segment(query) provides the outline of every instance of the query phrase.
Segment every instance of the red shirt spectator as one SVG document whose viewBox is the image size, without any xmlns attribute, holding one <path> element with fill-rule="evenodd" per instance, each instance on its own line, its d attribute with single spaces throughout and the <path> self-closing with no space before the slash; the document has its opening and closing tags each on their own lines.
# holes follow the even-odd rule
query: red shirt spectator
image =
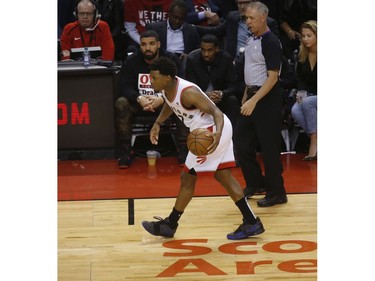
<svg viewBox="0 0 375 281">
<path fill-rule="evenodd" d="M 70 52 L 72 48 L 76 48 L 97 46 L 101 47 L 102 54 L 101 58 L 104 60 L 109 60 L 113 61 L 114 57 L 114 44 L 109 26 L 106 22 L 100 21 L 100 17 L 97 8 L 91 0 L 81 0 L 78 4 L 75 13 L 76 13 L 77 21 L 70 23 L 65 26 L 61 35 L 60 41 L 62 53 L 62 60 L 70 59 Z"/>
<path fill-rule="evenodd" d="M 125 27 L 130 37 L 139 45 L 140 39 L 140 35 L 145 29 L 146 24 L 166 20 L 168 17 L 168 9 L 173 0 L 132 0 L 128 1 L 125 1 L 124 15 Z"/>
<path fill-rule="evenodd" d="M 81 28 L 77 20 L 76 22 L 70 23 L 66 25 L 63 31 L 60 39 L 62 52 L 62 60 L 70 58 L 70 52 L 71 48 L 75 48 L 97 46 L 101 46 L 102 54 L 101 58 L 104 60 L 109 60 L 113 61 L 114 57 L 114 45 L 111 34 L 110 29 L 107 23 L 101 20 L 93 31 L 88 31 L 87 32 L 85 28 Z"/>
</svg>

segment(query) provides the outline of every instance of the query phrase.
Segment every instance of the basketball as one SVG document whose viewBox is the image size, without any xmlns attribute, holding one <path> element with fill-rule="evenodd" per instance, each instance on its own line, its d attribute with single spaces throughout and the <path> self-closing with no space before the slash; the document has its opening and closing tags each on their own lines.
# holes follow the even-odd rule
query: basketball
<svg viewBox="0 0 375 281">
<path fill-rule="evenodd" d="M 197 156 L 202 156 L 207 155 L 207 148 L 212 144 L 213 140 L 212 136 L 208 137 L 206 135 L 207 133 L 211 133 L 211 131 L 205 128 L 198 128 L 194 130 L 188 135 L 187 142 L 187 146 L 190 152 Z"/>
</svg>

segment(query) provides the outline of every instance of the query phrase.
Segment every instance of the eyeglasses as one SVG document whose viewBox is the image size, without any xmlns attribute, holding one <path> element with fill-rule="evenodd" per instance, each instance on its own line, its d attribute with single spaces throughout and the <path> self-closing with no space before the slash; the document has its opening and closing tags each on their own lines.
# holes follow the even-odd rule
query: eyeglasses
<svg viewBox="0 0 375 281">
<path fill-rule="evenodd" d="M 79 11 L 78 16 L 85 17 L 92 16 L 95 14 L 93 13 L 80 12 Z"/>
</svg>

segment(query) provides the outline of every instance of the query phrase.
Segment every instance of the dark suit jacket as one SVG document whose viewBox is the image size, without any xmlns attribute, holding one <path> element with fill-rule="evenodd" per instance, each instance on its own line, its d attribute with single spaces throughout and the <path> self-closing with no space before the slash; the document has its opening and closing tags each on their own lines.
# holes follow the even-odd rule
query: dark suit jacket
<svg viewBox="0 0 375 281">
<path fill-rule="evenodd" d="M 200 37 L 196 27 L 195 26 L 188 23 L 184 22 L 182 32 L 183 32 L 184 48 L 184 53 L 187 54 L 196 49 L 200 47 Z M 167 50 L 167 20 L 164 21 L 154 22 L 146 25 L 146 29 L 151 29 L 157 32 L 158 33 L 161 46 L 162 49 Z"/>
<path fill-rule="evenodd" d="M 186 79 L 196 84 L 204 91 L 206 90 L 211 80 L 214 90 L 223 90 L 223 100 L 232 95 L 236 95 L 235 78 L 235 74 L 233 60 L 229 54 L 225 51 L 221 50 L 217 53 L 215 59 L 212 63 L 210 73 L 208 70 L 207 63 L 203 60 L 200 49 L 199 49 L 192 52 L 188 55 L 186 63 L 185 76 Z"/>
<path fill-rule="evenodd" d="M 193 0 L 185 0 L 186 3 L 188 7 L 188 13 L 186 18 L 186 22 L 193 24 L 199 24 L 200 21 L 198 17 L 198 12 L 195 11 Z M 222 14 L 219 7 L 219 3 L 217 3 L 217 0 L 207 0 L 208 3 L 211 10 L 211 12 L 217 13 L 219 17 L 222 17 Z"/>
<path fill-rule="evenodd" d="M 225 37 L 224 51 L 225 50 L 232 56 L 233 60 L 236 56 L 237 45 L 238 25 L 241 19 L 240 17 L 240 13 L 237 9 L 237 11 L 232 11 L 228 13 L 225 21 L 217 26 L 211 27 L 197 26 L 200 36 L 210 33 L 216 35 L 220 40 Z M 267 17 L 267 24 L 271 31 L 279 37 L 279 26 L 276 20 L 269 17 Z"/>
<path fill-rule="evenodd" d="M 120 92 L 120 96 L 126 97 L 131 103 L 136 103 L 136 99 L 140 95 L 138 81 L 140 73 L 150 73 L 149 64 L 144 60 L 144 56 L 139 49 L 132 54 L 126 58 L 124 63 L 122 64 L 121 71 Z M 176 64 L 178 71 L 178 75 L 180 76 L 183 70 L 180 61 L 177 56 L 169 52 L 159 49 L 159 57 L 165 57 L 170 59 Z"/>
</svg>

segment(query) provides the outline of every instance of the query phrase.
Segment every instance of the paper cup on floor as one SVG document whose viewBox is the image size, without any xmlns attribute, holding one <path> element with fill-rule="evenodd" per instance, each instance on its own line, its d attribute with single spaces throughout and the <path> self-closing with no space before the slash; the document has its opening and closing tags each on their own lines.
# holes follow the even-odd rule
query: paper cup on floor
<svg viewBox="0 0 375 281">
<path fill-rule="evenodd" d="M 156 158 L 157 158 L 159 154 L 158 152 L 153 150 L 150 150 L 146 152 L 148 161 L 148 163 L 150 166 L 154 166 L 156 163 Z"/>
</svg>

